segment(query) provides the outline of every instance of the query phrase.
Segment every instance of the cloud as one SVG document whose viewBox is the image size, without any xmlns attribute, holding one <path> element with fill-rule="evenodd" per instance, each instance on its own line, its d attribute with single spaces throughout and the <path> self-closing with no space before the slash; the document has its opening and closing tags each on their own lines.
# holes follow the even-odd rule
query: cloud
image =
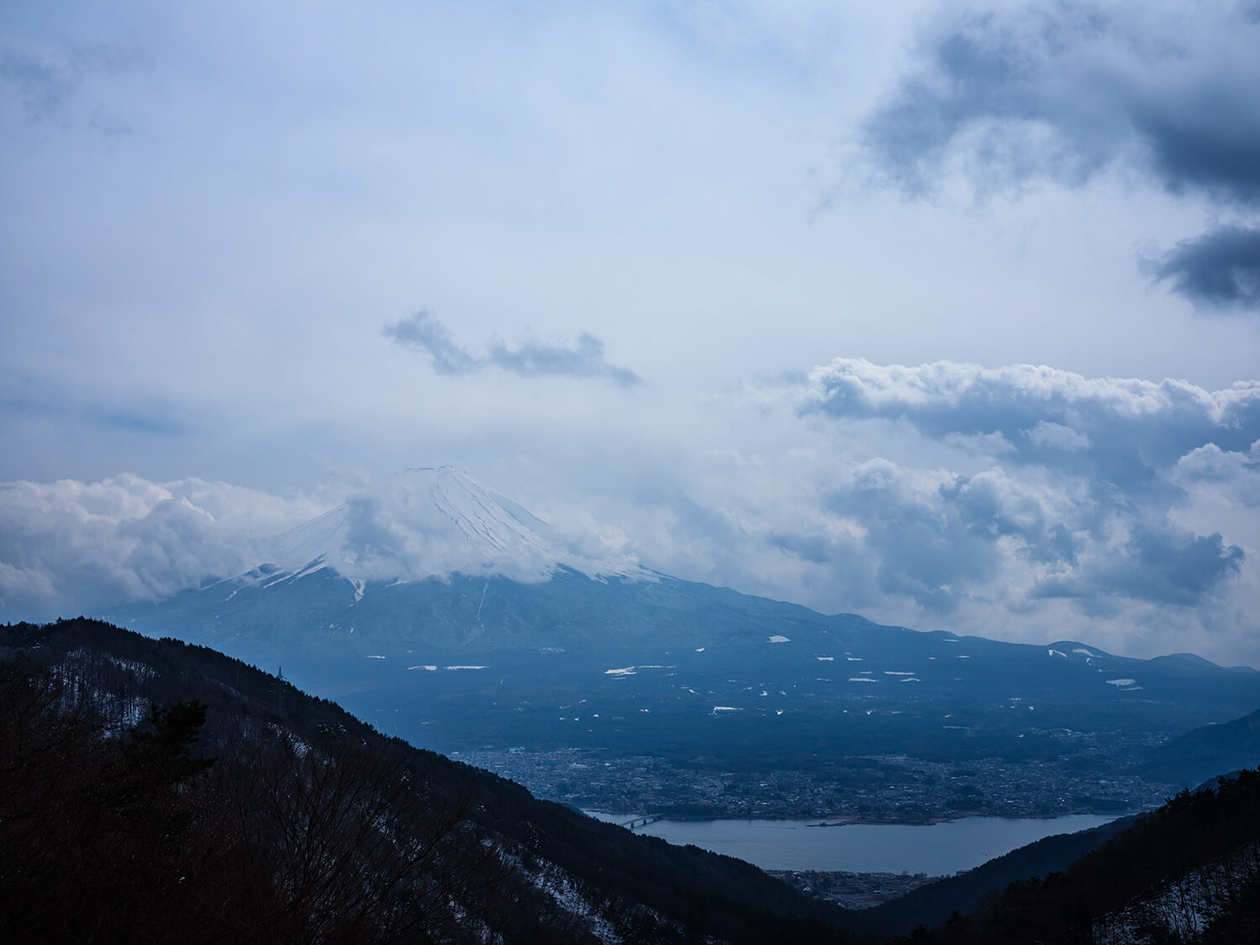
<svg viewBox="0 0 1260 945">
<path fill-rule="evenodd" d="M 95 482 L 68 480 L 44 483 L 21 481 L 0 483 L 0 620 L 36 620 L 85 613 L 104 613 L 130 602 L 157 599 L 271 562 L 286 568 L 301 569 L 318 556 L 347 578 L 373 580 L 445 578 L 454 573 L 503 575 L 519 581 L 545 581 L 558 563 L 592 575 L 636 572 L 638 563 L 594 527 L 550 526 L 509 501 L 476 485 L 430 487 L 424 478 L 401 473 L 376 485 L 358 485 L 339 495 L 282 497 L 258 490 L 192 478 L 162 483 L 127 474 Z"/>
<path fill-rule="evenodd" d="M 68 480 L 46 483 L 24 481 L 0 483 L 0 619 L 42 619 L 99 610 L 122 602 L 160 597 L 200 583 L 209 576 L 225 576 L 252 567 L 258 541 L 324 509 L 307 498 L 285 499 L 250 489 L 196 479 L 159 483 L 128 474 L 96 482 Z"/>
<path fill-rule="evenodd" d="M 1115 163 L 1138 169 L 1172 193 L 1199 192 L 1225 203 L 1260 205 L 1260 114 L 1254 106 L 1254 90 L 1260 86 L 1260 22 L 1236 3 L 1207 3 L 1190 11 L 1147 5 L 1050 0 L 977 12 L 949 12 L 921 36 L 916 65 L 903 77 L 890 100 L 866 118 L 861 140 L 884 175 L 911 194 L 930 193 L 950 170 L 960 170 L 981 190 L 1006 189 L 1038 176 L 1076 187 Z"/>
<path fill-rule="evenodd" d="M 430 358 L 435 372 L 441 375 L 464 375 L 476 372 L 484 367 L 484 361 L 475 357 L 454 343 L 448 329 L 427 311 L 422 310 L 409 317 L 385 326 L 383 330 L 384 335 L 408 350 L 423 352 Z"/>
<path fill-rule="evenodd" d="M 427 355 L 437 374 L 463 376 L 472 374 L 493 366 L 522 377 L 567 377 L 603 379 L 623 387 L 631 387 L 641 382 L 641 378 L 628 368 L 609 363 L 604 357 L 604 342 L 587 332 L 579 336 L 576 345 L 570 346 L 527 340 L 514 348 L 497 339 L 489 343 L 486 356 L 478 357 L 454 342 L 447 328 L 428 311 L 423 310 L 384 327 L 383 334 L 402 347 Z"/>
<path fill-rule="evenodd" d="M 971 587 L 991 580 L 999 571 L 1001 555 L 988 534 L 970 527 L 969 517 L 957 501 L 958 493 L 948 497 L 949 485 L 939 485 L 933 490 L 923 489 L 912 472 L 885 460 L 876 460 L 854 470 L 851 481 L 838 483 L 831 497 L 831 508 L 859 520 L 867 529 L 866 546 L 879 551 L 878 586 L 887 594 L 909 596 L 927 612 L 940 615 L 952 612 Z M 969 484 L 958 483 L 953 488 L 965 493 Z"/>
<path fill-rule="evenodd" d="M 113 76 L 133 71 L 144 64 L 145 56 L 137 48 L 99 43 L 88 43 L 40 51 L 11 47 L 0 50 L 0 83 L 9 86 L 17 93 L 28 121 L 66 124 L 70 105 L 88 79 L 96 75 Z M 98 105 L 90 125 L 102 133 L 116 137 L 135 130 L 117 120 L 105 121 Z"/>
<path fill-rule="evenodd" d="M 528 341 L 513 349 L 497 341 L 490 344 L 489 360 L 498 367 L 525 377 L 544 376 L 597 377 L 604 378 L 624 387 L 632 386 L 640 382 L 640 378 L 627 368 L 610 364 L 604 359 L 604 343 L 591 334 L 585 333 L 579 336 L 576 346 L 571 348 Z"/>
<path fill-rule="evenodd" d="M 7 51 L 0 53 L 0 80 L 9 85 L 18 93 L 27 119 L 32 121 L 53 120 L 62 116 L 67 102 L 82 84 L 81 70 L 64 59 L 44 59 L 23 52 Z"/>
<path fill-rule="evenodd" d="M 819 433 L 889 445 L 908 437 L 901 460 L 841 458 L 820 483 L 816 514 L 798 514 L 796 529 L 778 528 L 765 541 L 809 570 L 837 574 L 859 557 L 869 560 L 877 607 L 908 599 L 926 616 L 956 616 L 968 607 L 1017 613 L 1049 600 L 1064 600 L 1089 616 L 1129 614 L 1132 605 L 1213 610 L 1242 577 L 1257 535 L 1239 512 L 1254 505 L 1260 489 L 1255 443 L 1260 437 L 1260 384 L 1250 381 L 1212 392 L 1183 381 L 1091 378 L 1047 367 L 1016 365 L 992 369 L 948 361 L 909 367 L 838 358 L 799 381 L 781 381 L 802 419 L 825 418 Z M 852 524 L 849 541 L 828 541 L 830 517 Z"/>
<path fill-rule="evenodd" d="M 1125 545 L 1068 577 L 1060 577 L 1043 582 L 1032 592 L 1035 597 L 1077 597 L 1116 596 L 1170 605 L 1197 606 L 1225 580 L 1238 574 L 1247 556 L 1241 547 L 1225 544 L 1219 532 L 1203 537 L 1169 526 L 1137 526 Z"/>
<path fill-rule="evenodd" d="M 1260 314 L 1260 228 L 1225 224 L 1195 238 L 1182 241 L 1159 259 L 1149 263 L 1150 272 L 1157 281 L 1169 281 L 1175 291 L 1202 308 L 1220 311 L 1247 311 Z M 1255 157 L 1260 160 L 1260 150 Z"/>
<path fill-rule="evenodd" d="M 908 367 L 841 358 L 815 370 L 800 391 L 799 410 L 837 418 L 899 420 L 911 424 L 924 436 L 942 440 L 952 436 L 1000 436 L 1007 449 L 1006 462 L 1040 465 L 1089 476 L 1127 491 L 1157 485 L 1157 475 L 1190 451 L 1211 442 L 1230 450 L 1246 449 L 1260 434 L 1260 382 L 1244 382 L 1214 393 L 1184 381 L 1168 379 L 1158 383 L 1137 379 L 1093 378 L 1044 366 L 1015 365 L 993 369 L 947 361 Z"/>
<path fill-rule="evenodd" d="M 60 424 L 73 422 L 93 427 L 163 437 L 187 437 L 205 422 L 189 405 L 174 402 L 165 397 L 87 393 L 68 380 L 53 383 L 24 371 L 9 370 L 0 375 L 0 411 L 53 420 Z"/>
<path fill-rule="evenodd" d="M 584 534 L 575 542 L 569 528 L 554 528 L 511 501 L 485 488 L 462 472 L 444 469 L 407 469 L 377 484 L 356 489 L 335 510 L 276 539 L 268 550 L 269 559 L 287 568 L 301 569 L 317 557 L 342 575 L 355 580 L 420 580 L 432 577 L 446 579 L 457 573 L 468 575 L 499 575 L 523 582 L 546 581 L 559 564 L 592 575 L 637 571 L 634 560 Z"/>
<path fill-rule="evenodd" d="M 1225 451 L 1214 444 L 1208 444 L 1187 454 L 1178 461 L 1174 476 L 1187 490 L 1200 486 L 1226 490 L 1225 505 L 1237 508 L 1260 509 L 1260 439 L 1244 451 Z"/>
</svg>

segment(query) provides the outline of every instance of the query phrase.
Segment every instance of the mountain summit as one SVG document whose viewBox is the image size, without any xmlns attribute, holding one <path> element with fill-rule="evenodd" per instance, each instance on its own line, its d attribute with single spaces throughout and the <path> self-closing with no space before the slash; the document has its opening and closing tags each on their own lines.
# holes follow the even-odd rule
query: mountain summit
<svg viewBox="0 0 1260 945">
<path fill-rule="evenodd" d="M 275 538 L 270 555 L 272 563 L 295 573 L 330 568 L 353 582 L 388 581 L 409 582 L 433 577 L 448 578 L 453 574 L 502 576 L 528 582 L 545 580 L 562 566 L 590 575 L 627 573 L 635 568 L 629 561 L 586 555 L 554 531 L 548 523 L 454 467 L 409 467 L 390 477 L 379 488 L 358 493 L 338 507 Z"/>
</svg>

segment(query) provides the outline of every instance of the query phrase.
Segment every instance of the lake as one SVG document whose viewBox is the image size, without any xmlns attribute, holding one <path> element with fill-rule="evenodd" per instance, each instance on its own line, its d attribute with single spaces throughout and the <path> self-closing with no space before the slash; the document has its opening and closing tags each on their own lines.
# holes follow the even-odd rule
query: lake
<svg viewBox="0 0 1260 945">
<path fill-rule="evenodd" d="M 1108 823 L 1120 815 L 1081 815 L 1046 818 L 1024 818 L 970 817 L 929 825 L 861 824 L 819 827 L 819 820 L 772 820 L 656 821 L 633 831 L 656 836 L 678 845 L 692 844 L 711 851 L 736 857 L 768 870 L 800 870 L 948 874 L 974 867 L 1043 837 L 1079 831 Z M 587 815 L 611 822 L 626 823 L 631 817 L 586 810 Z"/>
</svg>

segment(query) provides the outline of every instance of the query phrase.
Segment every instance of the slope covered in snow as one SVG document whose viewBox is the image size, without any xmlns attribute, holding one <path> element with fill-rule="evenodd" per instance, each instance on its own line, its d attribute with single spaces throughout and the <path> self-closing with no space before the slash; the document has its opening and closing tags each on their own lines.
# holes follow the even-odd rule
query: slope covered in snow
<svg viewBox="0 0 1260 945">
<path fill-rule="evenodd" d="M 275 538 L 268 557 L 289 574 L 328 566 L 351 581 L 410 581 L 454 575 L 498 575 L 525 582 L 546 580 L 561 565 L 592 576 L 629 574 L 639 570 L 633 561 L 623 556 L 589 554 L 556 534 L 546 522 L 452 466 L 408 468 L 387 479 L 379 488 L 358 493 L 338 507 Z"/>
</svg>

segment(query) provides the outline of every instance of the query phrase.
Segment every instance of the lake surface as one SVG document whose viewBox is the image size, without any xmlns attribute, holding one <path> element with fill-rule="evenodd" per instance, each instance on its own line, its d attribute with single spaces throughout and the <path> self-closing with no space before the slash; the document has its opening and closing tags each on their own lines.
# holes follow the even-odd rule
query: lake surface
<svg viewBox="0 0 1260 945">
<path fill-rule="evenodd" d="M 947 875 L 976 866 L 1046 836 L 1079 831 L 1108 823 L 1120 815 L 1074 815 L 1042 819 L 971 817 L 931 825 L 856 824 L 820 827 L 819 820 L 772 820 L 656 821 L 633 831 L 660 837 L 678 845 L 692 844 L 714 852 L 737 857 L 767 870 L 816 870 L 864 872 L 902 872 Z M 587 811 L 590 816 L 616 823 L 627 823 L 629 816 Z"/>
</svg>

